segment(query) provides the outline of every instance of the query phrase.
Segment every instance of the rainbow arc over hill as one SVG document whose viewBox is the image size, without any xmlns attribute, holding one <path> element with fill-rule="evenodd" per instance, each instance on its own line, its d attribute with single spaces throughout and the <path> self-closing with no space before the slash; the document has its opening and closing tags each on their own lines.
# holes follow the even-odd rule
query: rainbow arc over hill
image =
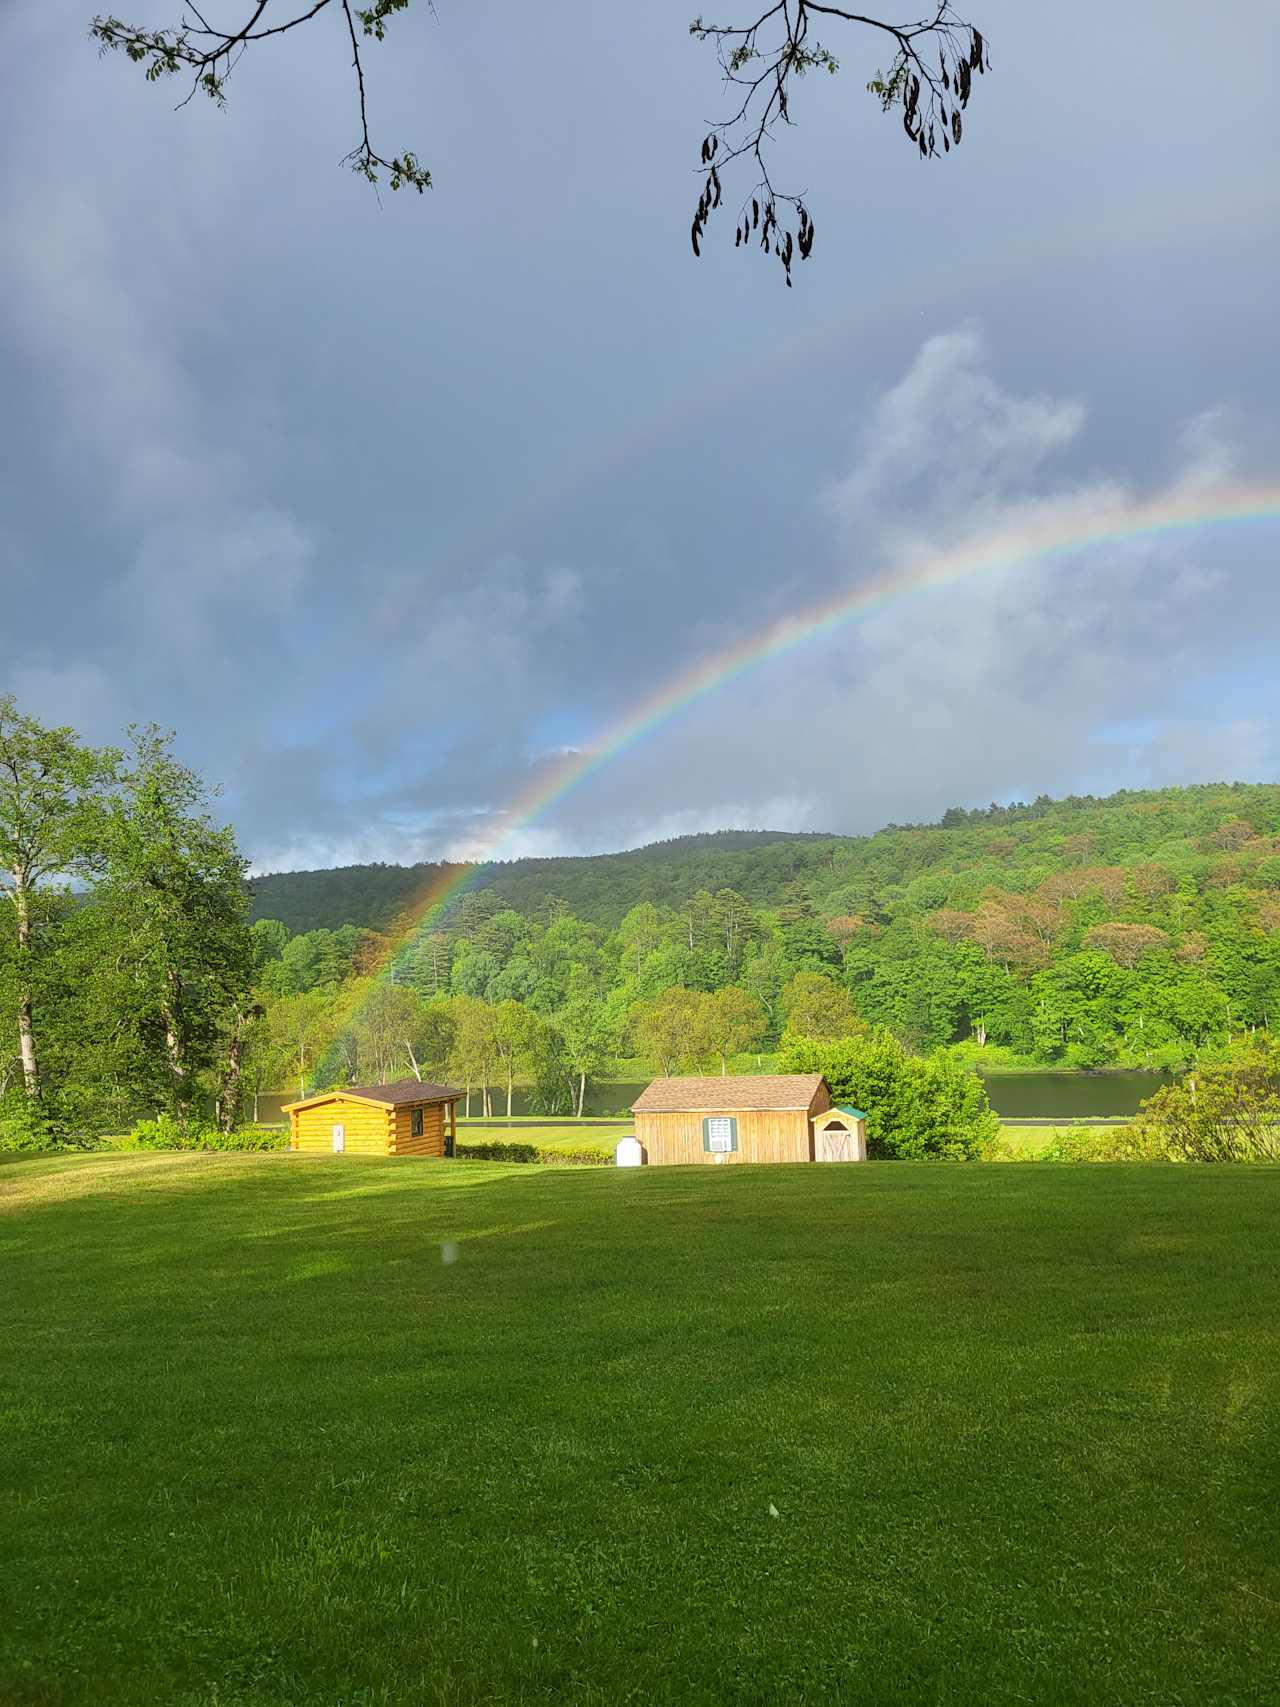
<svg viewBox="0 0 1280 1707">
<path fill-rule="evenodd" d="M 1280 517 L 1280 480 L 1195 489 L 1147 500 L 1116 499 L 1087 515 L 1075 511 L 1018 523 L 922 558 L 918 563 L 860 579 L 856 587 L 827 598 L 697 661 L 636 705 L 589 747 L 568 754 L 509 803 L 487 849 L 472 863 L 448 870 L 425 887 L 403 912 L 375 974 L 386 975 L 417 937 L 438 927 L 449 905 L 482 879 L 519 834 L 596 773 L 639 744 L 681 712 L 757 666 L 893 606 L 971 577 L 1060 558 L 1091 547 L 1191 532 L 1275 523 Z"/>
</svg>

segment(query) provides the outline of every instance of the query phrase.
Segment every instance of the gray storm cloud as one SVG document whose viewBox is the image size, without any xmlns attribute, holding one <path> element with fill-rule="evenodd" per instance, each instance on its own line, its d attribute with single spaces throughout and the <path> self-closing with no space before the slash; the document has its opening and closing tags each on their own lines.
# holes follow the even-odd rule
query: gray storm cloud
<svg viewBox="0 0 1280 1707">
<path fill-rule="evenodd" d="M 989 573 L 880 610 L 757 668 L 689 707 L 522 826 L 506 814 L 568 746 L 588 746 L 687 671 L 788 615 L 1016 519 L 1071 521 L 1117 499 L 1274 474 L 1279 453 L 1272 299 L 1280 252 L 1272 210 L 1269 6 L 1241 5 L 1261 50 L 1239 67 L 1230 113 L 1206 102 L 1152 147 L 1145 118 L 1170 91 L 1195 87 L 1219 46 L 1220 21 L 1191 0 L 1047 15 L 996 0 L 981 15 L 996 63 L 955 158 L 922 168 L 861 91 L 876 50 L 851 35 L 841 77 L 815 83 L 779 158 L 816 211 L 822 235 L 793 290 L 713 237 L 699 263 L 687 251 L 691 148 L 724 97 L 675 0 L 630 15 L 625 33 L 561 0 L 495 18 L 473 7 L 406 17 L 369 65 L 379 125 L 429 160 L 437 190 L 380 205 L 335 164 L 352 144 L 346 57 L 322 29 L 237 71 L 230 113 L 186 109 L 92 50 L 76 0 L 0 12 L 0 43 L 24 71 L 0 115 L 0 209 L 6 231 L 0 478 L 0 688 L 104 741 L 133 719 L 175 726 L 182 752 L 220 783 L 247 849 L 262 866 L 438 856 L 506 837 L 504 851 L 582 851 L 723 824 L 857 830 L 1009 794 L 1275 772 L 1276 533 L 1262 528 L 1129 542 Z M 1106 39 L 1084 96 L 1043 67 L 1069 63 L 1091 31 Z"/>
</svg>

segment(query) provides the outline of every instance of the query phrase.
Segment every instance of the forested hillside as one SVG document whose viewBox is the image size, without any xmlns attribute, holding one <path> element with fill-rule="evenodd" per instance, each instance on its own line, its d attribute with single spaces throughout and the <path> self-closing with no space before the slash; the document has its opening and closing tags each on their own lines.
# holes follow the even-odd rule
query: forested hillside
<svg viewBox="0 0 1280 1707">
<path fill-rule="evenodd" d="M 787 883 L 830 860 L 831 837 L 784 832 L 726 831 L 683 837 L 612 855 L 502 861 L 478 870 L 468 888 L 490 890 L 502 906 L 532 915 L 555 899 L 586 922 L 613 927 L 637 901 L 677 906 L 699 889 L 734 888 L 762 905 L 776 899 Z M 463 866 L 425 862 L 411 866 L 376 864 L 264 875 L 253 879 L 253 917 L 280 919 L 293 932 L 350 925 L 378 930 L 390 929 L 417 897 L 431 895 L 467 869 Z"/>
<path fill-rule="evenodd" d="M 865 838 L 722 832 L 603 857 L 523 861 L 481 869 L 378 866 L 259 879 L 254 922 L 233 830 L 214 821 L 202 779 L 176 762 L 159 731 L 138 731 L 130 751 L 86 748 L 71 730 L 48 730 L 0 699 L 0 885 L 11 927 L 0 935 L 0 1146 L 111 1129 L 167 1106 L 183 1131 L 215 1112 L 225 1134 L 259 1091 L 418 1074 L 458 1081 L 489 1110 L 520 1081 L 544 1113 L 581 1112 L 589 1083 L 659 1071 L 753 1069 L 767 1050 L 794 1060 L 817 1045 L 853 1042 L 902 1073 L 919 1073 L 959 1108 L 972 1090 L 963 1065 L 1174 1068 L 1216 1055 L 1280 1011 L 1280 785 L 1222 785 L 951 812 L 936 826 L 892 827 Z M 462 877 L 443 912 L 425 905 Z"/>
<path fill-rule="evenodd" d="M 279 999 L 347 988 L 363 1018 L 344 1035 L 352 1072 L 374 1066 L 392 1045 L 358 1041 L 374 980 L 439 1010 L 435 1047 L 445 1065 L 483 1082 L 503 1068 L 553 1082 L 601 1074 L 617 1055 L 635 1055 L 663 1070 L 718 1061 L 792 1037 L 839 1036 L 864 1025 L 884 1025 L 914 1050 L 948 1048 L 984 1064 L 1179 1066 L 1270 1020 L 1280 1002 L 1280 786 L 1210 785 L 947 813 L 936 826 L 892 827 L 864 838 L 730 834 L 692 838 L 601 858 L 523 861 L 478 872 L 443 916 L 412 930 L 411 896 L 432 891 L 439 869 L 375 867 L 258 880 L 256 910 L 345 923 L 292 936 L 278 924 L 259 923 L 266 989 Z M 508 1026 L 512 1041 L 483 1041 L 484 1026 Z M 456 1039 L 478 1026 L 472 1055 Z"/>
</svg>

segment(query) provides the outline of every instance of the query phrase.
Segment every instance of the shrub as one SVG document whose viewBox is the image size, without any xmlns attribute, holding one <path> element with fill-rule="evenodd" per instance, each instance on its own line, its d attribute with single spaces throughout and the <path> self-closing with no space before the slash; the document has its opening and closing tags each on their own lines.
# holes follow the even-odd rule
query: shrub
<svg viewBox="0 0 1280 1707">
<path fill-rule="evenodd" d="M 495 1140 L 471 1144 L 458 1143 L 455 1148 L 455 1158 L 497 1162 L 534 1163 L 539 1160 L 539 1147 L 530 1143 L 502 1141 Z"/>
<path fill-rule="evenodd" d="M 1107 1129 L 1072 1128 L 1058 1134 L 1041 1155 L 1043 1161 L 1065 1163 L 1148 1162 L 1169 1160 L 1168 1151 L 1134 1123 Z"/>
<path fill-rule="evenodd" d="M 1178 1160 L 1208 1162 L 1280 1161 L 1280 1043 L 1261 1032 L 1236 1045 L 1222 1061 L 1205 1063 L 1178 1084 L 1164 1087 L 1143 1102 L 1131 1130 L 1139 1140 Z"/>
<path fill-rule="evenodd" d="M 978 1160 L 999 1135 L 999 1123 L 978 1077 L 945 1054 L 922 1057 L 911 1054 L 886 1028 L 867 1035 L 824 1042 L 795 1042 L 781 1054 L 779 1072 L 823 1072 L 836 1103 L 853 1103 L 867 1113 L 868 1155 L 880 1159 L 939 1160 Z"/>
<path fill-rule="evenodd" d="M 600 1146 L 585 1144 L 578 1149 L 570 1151 L 541 1146 L 534 1143 L 496 1140 L 470 1144 L 457 1144 L 455 1151 L 456 1158 L 494 1162 L 528 1163 L 549 1165 L 594 1166 L 612 1165 L 613 1153 Z"/>
<path fill-rule="evenodd" d="M 49 1149 L 58 1142 L 58 1134 L 45 1113 L 38 1105 L 34 1105 L 24 1091 L 19 1091 L 0 1101 L 0 1153 L 33 1153 Z"/>
<path fill-rule="evenodd" d="M 139 1121 L 127 1135 L 104 1140 L 104 1148 L 120 1151 L 264 1152 L 283 1150 L 288 1147 L 289 1135 L 287 1128 L 251 1126 L 239 1128 L 228 1134 L 209 1124 L 192 1122 L 184 1129 L 172 1115 L 162 1114 L 154 1119 Z"/>
</svg>

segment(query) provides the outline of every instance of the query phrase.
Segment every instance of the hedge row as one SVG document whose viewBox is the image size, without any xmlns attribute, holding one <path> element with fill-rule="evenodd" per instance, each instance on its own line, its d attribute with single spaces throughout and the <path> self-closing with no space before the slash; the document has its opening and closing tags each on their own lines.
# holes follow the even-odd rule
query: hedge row
<svg viewBox="0 0 1280 1707">
<path fill-rule="evenodd" d="M 458 1143 L 455 1151 L 456 1158 L 496 1162 L 527 1163 L 548 1165 L 595 1166 L 612 1165 L 613 1152 L 601 1146 L 586 1144 L 574 1151 L 542 1146 L 534 1143 L 511 1141 L 488 1141 L 472 1144 Z"/>
<path fill-rule="evenodd" d="M 288 1149 L 290 1135 L 287 1128 L 256 1126 L 243 1126 L 228 1134 L 211 1125 L 191 1124 L 184 1130 L 171 1116 L 161 1115 L 157 1119 L 141 1121 L 127 1134 L 101 1140 L 100 1148 L 115 1151 L 135 1151 L 268 1152 Z"/>
</svg>

